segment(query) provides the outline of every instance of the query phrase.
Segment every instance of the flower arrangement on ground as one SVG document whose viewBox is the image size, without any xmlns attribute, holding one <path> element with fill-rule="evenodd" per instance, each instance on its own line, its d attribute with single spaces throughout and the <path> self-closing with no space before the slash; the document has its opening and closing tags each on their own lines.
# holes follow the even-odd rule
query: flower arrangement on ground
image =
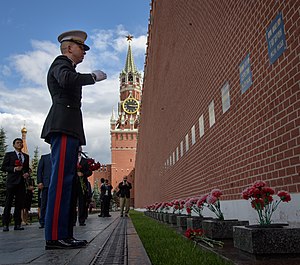
<svg viewBox="0 0 300 265">
<path fill-rule="evenodd" d="M 190 228 L 186 230 L 185 235 L 185 236 L 191 240 L 192 240 L 196 243 L 204 243 L 211 247 L 214 247 L 214 245 L 221 247 L 223 247 L 224 243 L 221 241 L 214 240 L 206 237 L 205 235 L 205 231 L 202 229 L 190 229 Z"/>
<path fill-rule="evenodd" d="M 201 199 L 206 207 L 213 212 L 217 217 L 217 219 L 222 220 L 224 220 L 224 216 L 221 210 L 220 203 L 220 197 L 222 194 L 221 190 L 219 189 L 213 189 L 209 194 L 202 197 Z"/>
<path fill-rule="evenodd" d="M 292 199 L 289 193 L 285 191 L 279 191 L 277 194 L 280 200 L 274 200 L 272 196 L 276 193 L 272 188 L 268 187 L 264 181 L 256 181 L 253 185 L 245 189 L 242 193 L 242 197 L 247 200 L 251 199 L 251 206 L 257 211 L 259 219 L 259 225 L 268 225 L 272 223 L 271 219 L 273 214 L 281 202 L 288 202 Z"/>
</svg>

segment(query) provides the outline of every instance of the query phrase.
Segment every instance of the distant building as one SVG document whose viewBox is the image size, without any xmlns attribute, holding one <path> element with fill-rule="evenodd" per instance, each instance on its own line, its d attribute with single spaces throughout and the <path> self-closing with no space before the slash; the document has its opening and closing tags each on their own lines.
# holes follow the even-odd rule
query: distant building
<svg viewBox="0 0 300 265">
<path fill-rule="evenodd" d="M 142 90 L 142 75 L 137 69 L 135 65 L 130 42 L 132 41 L 133 36 L 129 35 L 128 34 L 127 39 L 129 42 L 125 66 L 121 72 L 119 77 L 120 79 L 120 99 L 118 103 L 118 109 L 116 114 L 113 109 L 110 121 L 111 149 L 111 165 L 103 165 L 100 171 L 94 172 L 94 179 L 98 180 L 102 177 L 109 179 L 114 190 L 118 185 L 123 179 L 124 175 L 128 177 L 128 181 L 132 183 L 133 189 L 131 193 L 131 205 L 134 205 L 134 192 L 135 172 L 134 167 L 135 163 L 137 139 L 140 114 Z M 90 183 L 94 180 L 90 179 Z"/>
<path fill-rule="evenodd" d="M 23 145 L 22 152 L 27 154 L 29 155 L 27 143 L 26 137 L 27 135 L 27 130 L 25 126 L 24 124 L 24 126 L 21 130 L 22 139 L 23 141 Z"/>
</svg>

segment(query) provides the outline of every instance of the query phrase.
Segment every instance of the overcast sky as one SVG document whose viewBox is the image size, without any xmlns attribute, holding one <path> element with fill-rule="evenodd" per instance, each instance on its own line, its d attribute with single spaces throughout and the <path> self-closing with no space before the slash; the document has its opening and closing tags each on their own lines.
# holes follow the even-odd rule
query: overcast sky
<svg viewBox="0 0 300 265">
<path fill-rule="evenodd" d="M 49 146 L 40 138 L 41 130 L 46 116 L 51 105 L 51 99 L 46 84 L 46 77 L 48 69 L 54 58 L 60 54 L 57 36 L 64 31 L 78 29 L 86 31 L 88 35 L 87 43 L 92 49 L 88 51 L 83 62 L 75 70 L 84 73 L 97 69 L 105 71 L 108 76 L 107 80 L 83 88 L 82 108 L 87 145 L 82 149 L 102 164 L 111 162 L 110 151 L 110 118 L 113 107 L 116 112 L 119 98 L 119 75 L 125 65 L 128 46 L 125 36 L 129 33 L 135 37 L 131 43 L 135 63 L 139 71 L 143 74 L 144 61 L 147 37 L 148 22 L 150 11 L 150 0 L 111 0 L 107 1 L 93 0 L 88 1 L 68 0 L 62 1 L 54 0 L 50 1 L 32 0 L 10 0 L 1 2 L 0 30 L 2 35 L 0 54 L 0 126 L 6 131 L 8 150 L 12 150 L 12 142 L 14 138 L 21 136 L 21 129 L 25 124 L 27 131 L 27 140 L 30 157 L 32 157 L 35 147 L 39 147 L 39 155 L 49 152 Z"/>
</svg>

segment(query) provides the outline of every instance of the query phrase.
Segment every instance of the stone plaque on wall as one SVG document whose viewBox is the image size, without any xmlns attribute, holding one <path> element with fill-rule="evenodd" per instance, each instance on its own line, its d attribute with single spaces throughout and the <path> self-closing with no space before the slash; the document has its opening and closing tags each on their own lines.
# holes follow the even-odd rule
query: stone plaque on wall
<svg viewBox="0 0 300 265">
<path fill-rule="evenodd" d="M 266 34 L 267 41 L 268 45 L 268 53 L 271 64 L 273 64 L 284 51 L 286 48 L 286 40 L 284 30 L 284 24 L 282 15 L 281 11 L 271 23 L 267 29 Z"/>
</svg>

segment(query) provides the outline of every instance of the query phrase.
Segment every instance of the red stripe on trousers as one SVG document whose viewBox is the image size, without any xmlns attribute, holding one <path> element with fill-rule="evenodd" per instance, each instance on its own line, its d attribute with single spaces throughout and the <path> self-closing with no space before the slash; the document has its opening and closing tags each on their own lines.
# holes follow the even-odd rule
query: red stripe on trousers
<svg viewBox="0 0 300 265">
<path fill-rule="evenodd" d="M 58 175 L 56 191 L 56 196 L 55 200 L 54 211 L 52 227 L 52 239 L 57 241 L 58 237 L 58 221 L 59 217 L 61 200 L 63 183 L 64 174 L 65 160 L 67 137 L 66 135 L 62 135 L 61 141 L 60 152 L 60 158 L 59 162 Z"/>
</svg>

